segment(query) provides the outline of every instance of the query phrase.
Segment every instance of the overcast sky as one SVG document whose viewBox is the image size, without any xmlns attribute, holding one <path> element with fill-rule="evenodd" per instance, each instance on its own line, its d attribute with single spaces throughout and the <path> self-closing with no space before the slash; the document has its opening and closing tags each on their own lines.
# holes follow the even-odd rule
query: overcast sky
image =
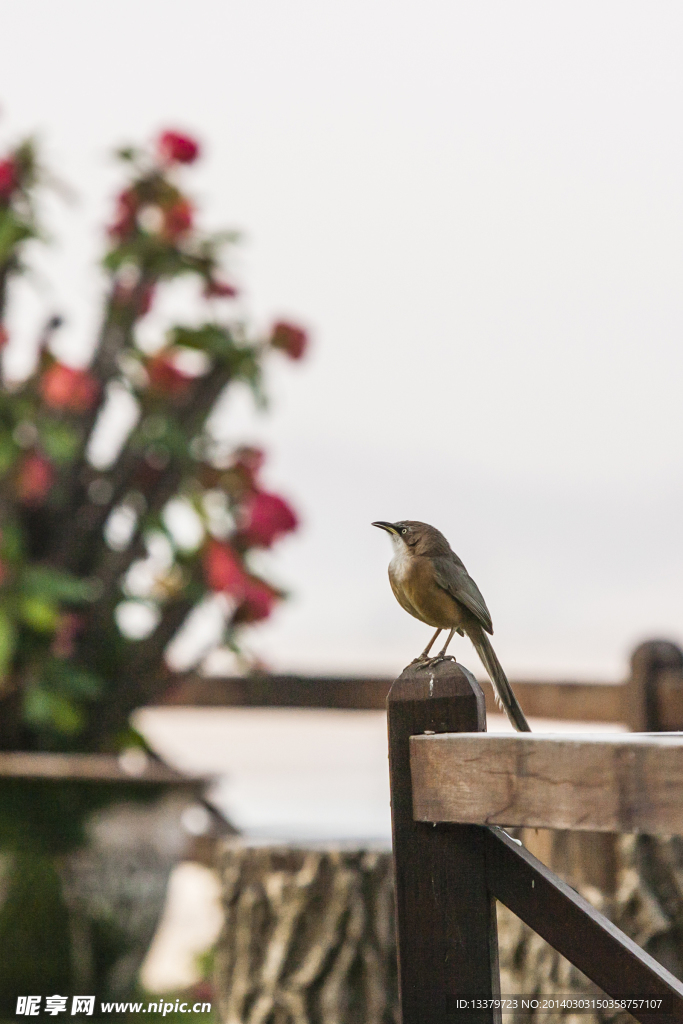
<svg viewBox="0 0 683 1024">
<path fill-rule="evenodd" d="M 207 158 L 185 176 L 207 226 L 234 225 L 245 233 L 234 269 L 255 324 L 280 314 L 303 320 L 312 330 L 315 345 L 305 366 L 279 365 L 271 371 L 272 413 L 259 420 L 239 398 L 220 425 L 235 440 L 266 440 L 271 455 L 266 480 L 296 503 L 305 526 L 270 559 L 272 571 L 294 594 L 272 623 L 254 630 L 250 643 L 277 669 L 398 672 L 425 644 L 429 630 L 400 611 L 386 582 L 389 540 L 368 524 L 374 519 L 422 518 L 442 528 L 480 586 L 492 612 L 498 654 L 512 676 L 619 678 L 635 642 L 656 635 L 683 641 L 683 61 L 683 9 L 673 2 L 488 2 L 369 0 L 335 2 L 99 0 L 1 0 L 0 138 L 5 145 L 27 132 L 38 133 L 50 163 L 79 196 L 76 206 L 54 201 L 48 212 L 55 242 L 13 312 L 16 337 L 26 345 L 32 323 L 56 307 L 69 319 L 62 343 L 73 353 L 85 352 L 94 330 L 92 300 L 101 284 L 92 269 L 119 172 L 107 156 L 114 144 L 150 138 L 162 126 L 196 131 Z M 480 671 L 467 640 L 454 653 Z"/>
</svg>

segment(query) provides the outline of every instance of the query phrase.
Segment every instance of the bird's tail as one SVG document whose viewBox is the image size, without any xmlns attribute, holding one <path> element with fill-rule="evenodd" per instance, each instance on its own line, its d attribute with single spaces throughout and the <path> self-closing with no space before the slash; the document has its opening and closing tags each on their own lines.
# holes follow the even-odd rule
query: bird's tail
<svg viewBox="0 0 683 1024">
<path fill-rule="evenodd" d="M 492 682 L 497 703 L 504 709 L 509 719 L 517 731 L 526 732 L 531 731 L 525 716 L 491 644 L 484 630 L 478 624 L 466 630 Z"/>
</svg>

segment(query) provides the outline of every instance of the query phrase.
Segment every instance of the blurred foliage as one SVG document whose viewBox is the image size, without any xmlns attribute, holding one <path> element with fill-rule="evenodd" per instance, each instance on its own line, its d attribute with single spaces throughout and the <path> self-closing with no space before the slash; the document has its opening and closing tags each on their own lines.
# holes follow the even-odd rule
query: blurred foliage
<svg viewBox="0 0 683 1024">
<path fill-rule="evenodd" d="M 237 291 L 222 261 L 236 239 L 234 232 L 203 233 L 196 225 L 196 208 L 181 186 L 184 170 L 200 156 L 195 139 L 167 130 L 148 148 L 119 150 L 124 179 L 105 237 L 103 311 L 89 366 L 70 366 L 57 357 L 54 341 L 63 319 L 52 315 L 37 339 L 35 366 L 24 381 L 8 379 L 3 349 L 17 344 L 7 325 L 13 284 L 30 266 L 31 247 L 46 240 L 39 216 L 41 193 L 51 182 L 30 139 L 0 159 L 0 512 L 0 750 L 114 752 L 145 743 L 128 722 L 133 709 L 159 699 L 178 677 L 168 649 L 198 605 L 213 597 L 220 605 L 225 630 L 220 638 L 250 667 L 241 638 L 244 625 L 267 619 L 284 593 L 256 572 L 254 553 L 270 547 L 297 527 L 296 515 L 284 499 L 263 489 L 260 476 L 265 454 L 256 448 L 220 445 L 206 426 L 217 402 L 237 384 L 248 386 L 259 406 L 265 406 L 264 364 L 279 353 L 298 361 L 304 354 L 308 338 L 300 327 L 280 320 L 261 336 L 234 314 Z M 106 994 L 111 965 L 128 955 L 131 938 L 109 912 L 89 921 L 87 956 L 78 918 L 66 906 L 60 873 L 68 853 L 87 842 L 86 823 L 95 811 L 115 801 L 153 801 L 167 789 L 160 785 L 4 778 L 0 786 L 0 947 L 12 953 L 0 959 L 0 1015 L 12 1016 L 18 994 L 70 992 L 79 956 L 88 960 L 98 998 Z M 150 315 L 164 290 L 183 276 L 193 279 L 203 312 L 193 323 L 173 323 L 150 344 Z M 122 394 L 135 409 L 134 422 L 107 464 L 93 461 L 91 442 L 100 435 Z M 193 1001 L 209 1001 L 205 982 L 201 993 L 182 993 Z M 145 1005 L 156 1000 L 140 993 Z"/>
<path fill-rule="evenodd" d="M 114 802 L 154 803 L 168 788 L 160 784 L 125 782 L 100 783 L 77 781 L 49 781 L 5 778 L 0 786 L 0 850 L 10 850 L 21 853 L 34 853 L 51 857 L 63 854 L 81 845 L 84 840 L 84 823 L 93 812 Z"/>
<path fill-rule="evenodd" d="M 115 751 L 130 742 L 128 718 L 134 708 L 160 697 L 175 679 L 164 653 L 194 608 L 213 593 L 221 593 L 225 619 L 223 643 L 240 653 L 242 625 L 266 619 L 283 593 L 258 574 L 250 563 L 253 550 L 268 548 L 297 526 L 297 518 L 285 500 L 264 490 L 259 479 L 264 453 L 254 448 L 225 448 L 206 427 L 217 400 L 238 382 L 248 385 L 260 405 L 264 403 L 263 366 L 276 351 L 298 361 L 304 354 L 308 337 L 299 326 L 281 321 L 260 337 L 232 312 L 238 292 L 221 260 L 237 236 L 231 232 L 203 233 L 197 226 L 195 205 L 180 186 L 185 167 L 200 157 L 195 139 L 166 130 L 151 148 L 126 147 L 118 152 L 126 180 L 117 197 L 102 262 L 107 281 L 101 325 L 90 366 L 66 366 L 54 353 L 53 336 L 63 326 L 60 317 L 51 317 L 38 341 L 37 362 L 26 381 L 0 381 L 0 748 Z M 0 348 L 12 343 L 5 316 L 12 283 L 25 269 L 29 246 L 44 236 L 36 214 L 40 193 L 50 181 L 30 139 L 0 159 Z M 151 346 L 141 344 L 139 326 L 156 304 L 159 288 L 189 275 L 196 283 L 207 313 L 201 325 L 175 323 Z M 88 446 L 118 392 L 133 400 L 138 418 L 109 466 L 93 465 Z M 131 629 L 131 616 L 144 624 Z"/>
</svg>

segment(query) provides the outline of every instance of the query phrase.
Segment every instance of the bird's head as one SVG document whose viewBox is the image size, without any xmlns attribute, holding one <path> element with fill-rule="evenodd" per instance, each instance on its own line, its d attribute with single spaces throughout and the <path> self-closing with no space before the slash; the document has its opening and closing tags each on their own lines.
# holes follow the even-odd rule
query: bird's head
<svg viewBox="0 0 683 1024">
<path fill-rule="evenodd" d="M 441 532 L 431 525 L 418 521 L 405 520 L 395 522 L 377 521 L 371 524 L 386 531 L 389 535 L 396 550 L 400 551 L 407 548 L 412 554 L 435 556 L 449 553 L 451 549 L 449 543 Z"/>
</svg>

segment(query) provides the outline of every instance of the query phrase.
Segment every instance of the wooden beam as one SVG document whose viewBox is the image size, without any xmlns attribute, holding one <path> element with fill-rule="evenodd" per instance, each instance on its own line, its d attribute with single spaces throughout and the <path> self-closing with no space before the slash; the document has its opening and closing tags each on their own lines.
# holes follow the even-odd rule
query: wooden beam
<svg viewBox="0 0 683 1024">
<path fill-rule="evenodd" d="M 0 778 L 53 780 L 51 781 L 118 782 L 129 782 L 155 784 L 161 783 L 195 787 L 209 780 L 185 776 L 156 759 L 137 751 L 128 750 L 119 756 L 103 754 L 67 754 L 36 752 L 0 752 Z"/>
<path fill-rule="evenodd" d="M 392 680 L 382 677 L 342 677 L 257 674 L 243 677 L 203 677 L 195 675 L 182 676 L 155 706 L 227 707 L 294 707 L 369 710 L 384 710 Z M 511 684 L 527 716 L 561 720 L 630 723 L 637 700 L 632 681 L 628 684 L 597 682 L 513 680 Z M 658 677 L 657 701 L 659 728 L 666 730 L 683 729 L 683 672 L 665 669 Z M 488 714 L 497 712 L 491 685 L 485 678 L 482 682 Z"/>
<path fill-rule="evenodd" d="M 493 895 L 577 967 L 608 995 L 614 998 L 651 997 L 643 1001 L 661 1000 L 660 1006 L 631 1005 L 628 1012 L 643 1024 L 661 1024 L 665 1021 L 683 1020 L 683 984 L 568 885 L 562 881 L 525 849 L 518 847 L 510 837 L 496 829 L 485 829 L 485 839 L 487 883 Z"/>
<path fill-rule="evenodd" d="M 229 707 L 297 707 L 384 710 L 392 679 L 378 677 L 312 677 L 293 675 L 256 675 L 241 677 L 202 677 L 193 675 L 182 678 L 163 696 L 160 706 Z"/>
<path fill-rule="evenodd" d="M 524 711 L 526 716 L 563 720 L 606 722 L 619 722 L 623 720 L 623 685 L 618 683 L 557 681 L 552 682 L 519 680 L 512 680 L 511 685 Z M 482 682 L 488 713 L 501 712 L 496 705 L 491 684 L 486 679 Z"/>
<path fill-rule="evenodd" d="M 499 735 L 461 734 L 411 736 L 411 765 L 413 789 L 413 811 L 416 821 L 451 822 L 608 832 L 683 833 L 683 736 L 676 734 L 625 734 L 603 739 L 584 734 L 579 736 L 528 734 Z"/>
<path fill-rule="evenodd" d="M 342 677 L 257 674 L 243 677 L 202 677 L 195 675 L 184 676 L 170 689 L 161 702 L 162 706 L 312 707 L 350 709 L 384 709 L 392 680 L 382 677 Z M 617 722 L 622 720 L 622 684 L 562 681 L 554 682 L 519 680 L 511 682 L 526 714 L 531 716 L 582 721 Z M 482 681 L 488 713 L 497 711 L 490 682 Z"/>
</svg>

